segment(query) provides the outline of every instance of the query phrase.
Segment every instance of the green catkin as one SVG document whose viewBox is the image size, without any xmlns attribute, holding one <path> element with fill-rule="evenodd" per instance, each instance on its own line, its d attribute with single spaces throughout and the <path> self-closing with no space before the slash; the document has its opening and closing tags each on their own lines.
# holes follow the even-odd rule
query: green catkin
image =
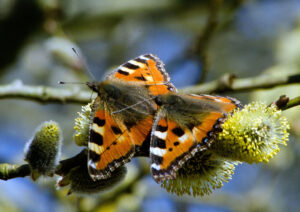
<svg viewBox="0 0 300 212">
<path fill-rule="evenodd" d="M 91 107 L 93 103 L 89 103 L 88 105 L 82 106 L 82 108 L 81 112 L 78 112 L 78 116 L 75 120 L 75 124 L 74 128 L 75 132 L 73 138 L 73 139 L 78 146 L 86 146 L 88 145 L 89 135 L 89 128 L 91 111 Z"/>
<path fill-rule="evenodd" d="M 220 188 L 223 186 L 223 182 L 228 182 L 233 174 L 236 163 L 230 162 L 218 157 L 210 151 L 206 151 L 204 152 L 199 152 L 193 157 L 184 164 L 182 168 L 178 170 L 176 178 L 171 180 L 167 180 L 162 183 L 161 187 L 165 189 L 170 193 L 174 193 L 179 196 L 186 194 L 196 196 L 202 196 L 210 194 L 214 189 Z"/>
<path fill-rule="evenodd" d="M 262 103 L 255 102 L 245 106 L 242 110 L 236 110 L 234 113 L 229 115 L 228 118 L 222 126 L 223 131 L 217 135 L 215 142 L 213 142 L 211 148 L 217 154 L 225 158 L 250 163 L 268 162 L 270 158 L 276 155 L 279 151 L 280 145 L 285 145 L 288 140 L 290 126 L 289 125 L 286 118 L 281 115 L 281 111 L 277 110 L 275 106 L 268 107 Z"/>
<path fill-rule="evenodd" d="M 26 144 L 25 149 L 25 161 L 27 161 L 31 168 L 31 175 L 33 180 L 36 180 L 39 176 L 43 175 L 45 176 L 53 174 L 56 167 L 59 159 L 62 140 L 62 134 L 59 126 L 57 122 L 52 121 L 48 121 L 41 124 L 36 130 L 34 137 Z"/>
</svg>

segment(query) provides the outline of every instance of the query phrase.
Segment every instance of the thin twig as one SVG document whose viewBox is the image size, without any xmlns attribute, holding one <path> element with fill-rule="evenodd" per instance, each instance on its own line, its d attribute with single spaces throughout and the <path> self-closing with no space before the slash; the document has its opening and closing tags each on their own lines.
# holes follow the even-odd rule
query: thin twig
<svg viewBox="0 0 300 212">
<path fill-rule="evenodd" d="M 0 180 L 7 180 L 19 177 L 25 177 L 30 175 L 31 173 L 31 169 L 29 164 L 18 165 L 16 164 L 12 164 L 2 163 L 4 164 L 0 164 Z M 86 150 L 82 150 L 82 151 L 73 157 L 70 158 L 65 160 L 60 161 L 59 164 L 56 169 L 55 174 L 63 176 L 67 174 L 71 169 L 78 166 L 82 164 L 82 161 L 86 161 L 85 158 L 87 158 L 87 154 Z"/>
<path fill-rule="evenodd" d="M 284 107 L 280 108 L 282 110 L 286 110 L 296 106 L 300 105 L 300 96 L 299 96 L 295 98 L 290 100 L 289 101 Z"/>
<path fill-rule="evenodd" d="M 276 109 L 281 109 L 282 111 L 282 108 L 286 107 L 289 101 L 289 97 L 288 97 L 285 95 L 281 95 L 278 100 L 272 102 L 269 106 L 274 105 L 278 108 Z"/>
<path fill-rule="evenodd" d="M 25 177 L 30 175 L 31 174 L 31 170 L 29 165 L 27 164 L 20 165 L 12 164 L 2 163 L 4 164 L 0 164 L 0 179 L 3 180 L 7 180 L 19 177 Z"/>
<path fill-rule="evenodd" d="M 201 62 L 202 67 L 200 81 L 199 79 L 199 83 L 204 81 L 209 67 L 207 55 L 207 49 L 213 37 L 214 32 L 215 32 L 218 25 L 218 18 L 220 9 L 222 5 L 223 0 L 211 0 L 209 6 L 209 12 L 206 24 L 204 28 L 198 35 L 195 42 L 192 47 L 190 53 L 189 51 L 189 55 L 194 55 L 198 56 Z"/>
<path fill-rule="evenodd" d="M 76 89 L 78 90 L 73 89 L 73 90 L 65 88 L 56 88 L 44 86 L 36 86 L 24 85 L 21 80 L 17 80 L 12 83 L 5 85 L 0 85 L 0 99 L 24 99 L 34 101 L 41 103 L 73 103 L 82 104 L 87 103 L 90 99 L 91 95 L 91 91 L 84 91 L 84 89 Z"/>
<path fill-rule="evenodd" d="M 256 89 L 263 89 L 272 88 L 277 86 L 291 84 L 296 83 L 300 83 L 300 73 L 295 75 L 288 75 L 284 76 L 280 75 L 276 76 L 262 75 L 255 77 L 240 79 L 236 78 L 231 75 L 225 75 L 219 79 L 208 83 L 203 84 L 185 88 L 180 91 L 183 93 L 192 93 L 196 94 L 213 93 L 222 93 L 230 91 L 235 92 L 250 91 Z"/>
</svg>

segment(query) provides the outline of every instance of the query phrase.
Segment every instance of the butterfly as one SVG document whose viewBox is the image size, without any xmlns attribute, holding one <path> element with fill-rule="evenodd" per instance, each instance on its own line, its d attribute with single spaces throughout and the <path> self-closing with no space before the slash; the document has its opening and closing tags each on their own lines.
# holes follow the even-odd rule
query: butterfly
<svg viewBox="0 0 300 212">
<path fill-rule="evenodd" d="M 191 158 L 198 152 L 205 150 L 209 147 L 216 133 L 222 130 L 221 125 L 226 118 L 227 114 L 231 112 L 237 108 L 241 107 L 239 101 L 229 97 L 224 97 L 205 95 L 188 95 L 176 93 L 166 93 L 168 94 L 158 95 L 155 100 L 159 107 L 156 114 L 152 129 L 150 145 L 151 172 L 154 179 L 158 183 L 165 180 L 176 178 L 176 173 L 183 165 L 187 161 Z"/>
<path fill-rule="evenodd" d="M 157 109 L 157 105 L 153 98 L 159 95 L 163 95 L 170 92 L 176 92 L 176 88 L 173 86 L 161 60 L 157 56 L 150 54 L 146 54 L 129 61 L 120 66 L 105 78 L 107 79 L 102 82 L 87 82 L 88 87 L 98 94 L 92 105 L 92 109 L 90 121 L 90 126 L 88 148 L 88 170 L 89 174 L 93 180 L 106 179 L 110 177 L 112 172 L 117 168 L 130 161 L 133 156 L 148 156 L 151 131 L 155 114 Z"/>
</svg>

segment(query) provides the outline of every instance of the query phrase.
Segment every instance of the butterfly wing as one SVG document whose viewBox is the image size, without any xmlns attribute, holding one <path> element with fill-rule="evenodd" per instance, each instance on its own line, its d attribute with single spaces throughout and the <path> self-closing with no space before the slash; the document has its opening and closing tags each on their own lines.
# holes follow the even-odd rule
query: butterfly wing
<svg viewBox="0 0 300 212">
<path fill-rule="evenodd" d="M 230 97 L 226 97 L 206 95 L 186 95 L 186 100 L 192 102 L 191 110 L 195 113 L 197 120 L 189 124 L 193 126 L 192 131 L 197 142 L 199 150 L 206 149 L 211 143 L 216 133 L 222 131 L 221 127 L 222 123 L 226 120 L 227 114 L 238 108 L 241 108 L 242 106 L 239 101 L 235 99 Z M 194 106 L 197 109 L 193 109 Z"/>
<path fill-rule="evenodd" d="M 159 182 L 163 180 L 169 179 L 173 179 L 176 175 L 176 171 L 181 167 L 183 163 L 193 156 L 196 152 L 197 148 L 197 144 L 191 131 L 187 127 L 183 126 L 179 126 L 177 122 L 168 117 L 169 113 L 166 109 L 162 108 L 157 115 L 153 126 L 150 147 L 151 171 L 153 177 L 155 181 Z"/>
<path fill-rule="evenodd" d="M 240 106 L 239 102 L 231 98 L 223 97 L 217 97 L 206 95 L 184 95 L 173 94 L 167 95 L 163 98 L 163 105 L 156 117 L 153 128 L 150 146 L 151 167 L 152 177 L 158 182 L 176 177 L 176 173 L 179 168 L 198 151 L 202 151 L 208 148 L 214 137 L 217 132 L 221 131 L 221 125 L 226 118 L 226 115 L 235 109 Z"/>
<path fill-rule="evenodd" d="M 90 176 L 95 180 L 104 179 L 108 178 L 114 170 L 124 164 L 130 160 L 134 153 L 134 145 L 126 127 L 122 122 L 117 122 L 115 118 L 111 116 L 104 103 L 100 99 L 98 96 L 94 103 L 94 111 L 92 115 L 92 120 L 90 126 L 90 136 L 88 146 L 88 168 Z"/>
<path fill-rule="evenodd" d="M 160 94 L 164 94 L 170 92 L 176 92 L 176 88 L 174 86 L 170 81 L 170 78 L 164 67 L 163 63 L 156 55 L 150 54 L 146 54 L 140 56 L 125 63 L 120 66 L 114 71 L 109 75 L 108 74 L 107 79 L 119 79 L 123 81 L 130 82 L 134 82 L 134 83 L 146 86 L 149 91 L 149 93 L 155 96 Z"/>
</svg>

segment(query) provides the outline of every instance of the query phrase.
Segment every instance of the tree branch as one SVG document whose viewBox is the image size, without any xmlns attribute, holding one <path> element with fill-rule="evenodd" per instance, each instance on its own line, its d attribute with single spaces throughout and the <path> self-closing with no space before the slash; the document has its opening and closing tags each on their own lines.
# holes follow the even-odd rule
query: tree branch
<svg viewBox="0 0 300 212">
<path fill-rule="evenodd" d="M 226 74 L 220 78 L 220 79 L 199 85 L 188 87 L 180 90 L 181 93 L 189 94 L 193 93 L 194 94 L 217 93 L 219 94 L 230 91 L 235 92 L 250 91 L 256 89 L 263 89 L 272 88 L 277 86 L 291 84 L 296 83 L 300 83 L 300 74 L 283 76 L 281 75 L 275 76 L 263 75 L 255 77 L 241 79 L 235 78 L 235 75 Z M 36 101 L 40 103 L 68 103 L 85 104 L 91 101 L 91 91 L 73 90 L 63 88 L 59 88 L 61 89 L 44 86 L 35 86 L 25 85 L 20 81 L 16 81 L 10 84 L 0 86 L 0 99 L 22 99 Z M 292 107 L 292 103 L 289 103 Z"/>
<path fill-rule="evenodd" d="M 74 88 L 73 90 L 64 88 L 55 88 L 44 86 L 36 86 L 24 85 L 21 80 L 17 80 L 12 83 L 5 85 L 0 85 L 0 99 L 24 99 L 29 100 L 36 101 L 40 103 L 71 103 L 84 104 L 90 101 L 91 91 L 75 90 Z"/>
<path fill-rule="evenodd" d="M 295 98 L 288 101 L 288 103 L 283 107 L 279 109 L 283 110 L 286 110 L 296 106 L 300 105 L 300 96 L 299 96 Z"/>
<path fill-rule="evenodd" d="M 87 153 L 87 149 L 85 149 L 81 151 L 81 152 L 74 156 L 70 158 L 63 160 L 60 161 L 58 166 L 56 167 L 55 174 L 62 176 L 67 175 L 70 171 L 73 168 L 79 166 L 83 163 L 87 164 L 86 163 Z"/>
<path fill-rule="evenodd" d="M 7 180 L 19 177 L 25 177 L 30 175 L 31 173 L 31 169 L 29 164 L 25 164 L 21 165 L 2 163 L 4 164 L 0 164 L 0 180 Z M 87 153 L 86 148 L 79 153 L 73 157 L 69 158 L 70 159 L 61 160 L 55 171 L 55 174 L 60 175 L 66 175 L 71 169 L 80 165 L 85 161 L 87 157 Z"/>
<path fill-rule="evenodd" d="M 187 94 L 192 93 L 196 94 L 213 93 L 222 93 L 230 91 L 237 92 L 250 91 L 256 89 L 263 89 L 272 88 L 277 86 L 291 84 L 296 83 L 300 83 L 300 74 L 282 76 L 282 75 L 273 76 L 267 75 L 262 75 L 255 77 L 241 79 L 237 79 L 234 75 L 226 74 L 224 76 L 217 80 L 202 84 L 182 89 L 181 92 Z"/>
<path fill-rule="evenodd" d="M 7 180 L 19 177 L 25 177 L 30 175 L 31 174 L 31 170 L 29 165 L 27 164 L 20 165 L 12 164 L 2 163 L 4 164 L 0 164 L 0 179 L 3 180 Z"/>
</svg>

